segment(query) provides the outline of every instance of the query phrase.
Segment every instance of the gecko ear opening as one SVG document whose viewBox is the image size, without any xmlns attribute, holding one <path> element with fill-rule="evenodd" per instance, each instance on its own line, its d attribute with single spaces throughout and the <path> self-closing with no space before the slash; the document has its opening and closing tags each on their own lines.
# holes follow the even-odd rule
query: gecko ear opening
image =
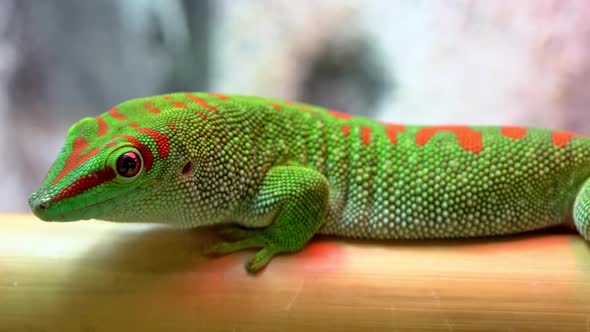
<svg viewBox="0 0 590 332">
<path fill-rule="evenodd" d="M 144 168 L 143 158 L 141 154 L 136 148 L 128 147 L 122 147 L 114 151 L 109 157 L 106 165 L 114 169 L 117 176 L 114 182 L 124 183 L 128 183 L 139 177 Z"/>
<path fill-rule="evenodd" d="M 182 170 L 182 174 L 183 174 L 187 175 L 186 174 L 190 173 L 190 172 L 192 168 L 192 162 L 190 161 L 186 164 L 185 165 Z"/>
</svg>

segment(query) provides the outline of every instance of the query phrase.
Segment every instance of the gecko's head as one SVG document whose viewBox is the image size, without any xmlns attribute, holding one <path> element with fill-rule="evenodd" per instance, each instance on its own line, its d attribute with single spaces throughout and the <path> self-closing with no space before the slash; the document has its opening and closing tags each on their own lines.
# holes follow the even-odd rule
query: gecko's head
<svg viewBox="0 0 590 332">
<path fill-rule="evenodd" d="M 132 216 L 140 218 L 150 213 L 150 204 L 146 204 L 157 187 L 157 183 L 167 176 L 166 171 L 171 163 L 178 162 L 178 158 L 169 158 L 173 154 L 178 153 L 169 138 L 175 128 L 155 118 L 142 118 L 135 122 L 132 116 L 119 113 L 116 108 L 111 111 L 95 118 L 86 118 L 71 126 L 61 151 L 40 188 L 29 197 L 29 205 L 36 216 L 45 221 L 71 221 L 83 219 L 125 220 Z"/>
</svg>

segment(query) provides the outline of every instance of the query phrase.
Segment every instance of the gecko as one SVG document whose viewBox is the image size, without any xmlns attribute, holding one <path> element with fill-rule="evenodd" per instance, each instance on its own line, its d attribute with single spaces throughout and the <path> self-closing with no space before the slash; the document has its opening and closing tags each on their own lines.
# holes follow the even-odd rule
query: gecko
<svg viewBox="0 0 590 332">
<path fill-rule="evenodd" d="M 512 126 L 426 126 L 386 123 L 308 104 L 260 97 L 200 92 L 191 93 L 179 92 L 126 101 L 95 117 L 83 118 L 70 128 L 62 148 L 39 189 L 30 195 L 29 205 L 35 215 L 45 221 L 69 221 L 96 219 L 117 222 L 150 222 L 189 227 L 217 225 L 235 241 L 223 240 L 212 245 L 208 253 L 227 254 L 245 249 L 258 249 L 244 266 L 252 273 L 263 269 L 276 254 L 300 251 L 316 234 L 355 238 L 397 240 L 483 237 L 519 233 L 565 224 L 574 227 L 587 241 L 590 237 L 590 137 L 573 132 Z"/>
</svg>

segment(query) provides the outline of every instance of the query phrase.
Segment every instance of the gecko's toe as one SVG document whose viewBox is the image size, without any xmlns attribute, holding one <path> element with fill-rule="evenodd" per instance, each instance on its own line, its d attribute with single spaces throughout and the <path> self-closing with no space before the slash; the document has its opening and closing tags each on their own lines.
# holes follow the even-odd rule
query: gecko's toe
<svg viewBox="0 0 590 332">
<path fill-rule="evenodd" d="M 219 242 L 212 245 L 204 251 L 206 254 L 211 256 L 228 254 L 245 249 L 254 248 L 263 248 L 265 245 L 264 238 L 259 236 L 260 237 L 251 237 L 247 238 L 234 242 Z"/>
<path fill-rule="evenodd" d="M 217 232 L 221 237 L 230 240 L 241 240 L 255 235 L 262 231 L 259 229 L 249 229 L 236 225 L 227 225 L 218 229 Z"/>
<path fill-rule="evenodd" d="M 254 274 L 265 268 L 274 256 L 276 254 L 280 251 L 272 248 L 273 247 L 266 246 L 261 250 L 256 253 L 245 265 L 246 271 L 249 273 Z"/>
<path fill-rule="evenodd" d="M 206 256 L 218 256 L 233 252 L 232 251 L 230 247 L 231 243 L 225 242 L 218 242 L 207 247 L 203 250 L 203 254 Z"/>
</svg>

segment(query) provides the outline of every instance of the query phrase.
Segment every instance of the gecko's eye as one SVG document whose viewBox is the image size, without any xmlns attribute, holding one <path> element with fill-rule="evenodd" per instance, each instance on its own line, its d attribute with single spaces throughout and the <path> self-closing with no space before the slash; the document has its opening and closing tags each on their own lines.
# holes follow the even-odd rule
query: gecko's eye
<svg viewBox="0 0 590 332">
<path fill-rule="evenodd" d="M 124 177 L 129 177 L 127 178 L 133 177 L 138 174 L 141 169 L 141 158 L 137 153 L 133 152 L 126 152 L 118 157 L 116 164 L 116 169 L 118 174 Z"/>
</svg>

